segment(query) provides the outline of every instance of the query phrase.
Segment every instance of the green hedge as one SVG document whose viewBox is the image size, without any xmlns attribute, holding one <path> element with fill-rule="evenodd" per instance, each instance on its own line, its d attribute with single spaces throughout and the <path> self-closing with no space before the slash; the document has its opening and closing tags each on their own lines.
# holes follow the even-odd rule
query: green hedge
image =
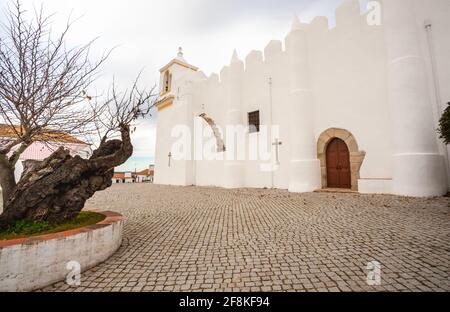
<svg viewBox="0 0 450 312">
<path fill-rule="evenodd" d="M 6 231 L 0 232 L 0 240 L 4 240 L 20 238 L 55 233 L 81 228 L 86 226 L 95 224 L 104 220 L 105 216 L 104 215 L 92 212 L 81 212 L 76 218 L 70 221 L 63 224 L 57 225 L 50 224 L 49 222 L 41 221 L 21 220 L 16 222 L 7 229 Z"/>
</svg>

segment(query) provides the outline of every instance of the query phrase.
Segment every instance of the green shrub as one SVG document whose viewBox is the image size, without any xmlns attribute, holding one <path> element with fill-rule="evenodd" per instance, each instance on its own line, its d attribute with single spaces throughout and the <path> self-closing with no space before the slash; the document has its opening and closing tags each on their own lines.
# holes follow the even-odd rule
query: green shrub
<svg viewBox="0 0 450 312">
<path fill-rule="evenodd" d="M 448 103 L 448 107 L 447 108 L 444 112 L 441 118 L 439 123 L 439 127 L 438 131 L 440 135 L 440 138 L 444 140 L 445 144 L 449 145 L 450 143 L 450 103 Z"/>
<path fill-rule="evenodd" d="M 16 222 L 12 225 L 5 231 L 0 231 L 0 240 L 15 239 L 15 238 L 28 237 L 38 235 L 48 234 L 61 232 L 79 228 L 95 224 L 104 220 L 105 219 L 105 215 L 93 212 L 87 212 L 83 211 L 74 219 L 63 224 L 56 225 L 45 221 L 39 221 L 21 220 Z"/>
<path fill-rule="evenodd" d="M 28 235 L 33 235 L 33 234 L 51 230 L 53 227 L 48 222 L 44 221 L 38 221 L 24 220 L 20 220 L 16 222 L 11 226 L 9 228 L 6 232 L 7 234 Z"/>
</svg>

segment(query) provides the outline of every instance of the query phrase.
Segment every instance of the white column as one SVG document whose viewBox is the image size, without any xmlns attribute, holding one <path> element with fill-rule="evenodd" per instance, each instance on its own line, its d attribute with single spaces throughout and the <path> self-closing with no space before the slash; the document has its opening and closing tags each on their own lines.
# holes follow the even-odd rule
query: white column
<svg viewBox="0 0 450 312">
<path fill-rule="evenodd" d="M 289 58 L 289 72 L 291 85 L 290 100 L 290 136 L 291 152 L 290 175 L 289 192 L 310 192 L 321 188 L 320 166 L 320 162 L 317 158 L 317 148 L 314 131 L 314 104 L 309 72 L 306 34 L 296 17 L 293 24 L 292 30 L 286 39 L 286 47 Z"/>
<path fill-rule="evenodd" d="M 244 70 L 244 65 L 238 58 L 236 51 L 234 51 L 227 77 L 226 82 L 228 85 L 226 122 L 226 126 L 240 125 L 244 126 L 242 107 L 242 102 L 241 98 L 242 94 L 242 78 Z M 224 165 L 224 188 L 239 188 L 244 187 L 245 172 L 244 161 L 238 159 L 237 148 L 245 148 L 242 146 L 238 146 L 239 139 L 235 138 L 236 143 L 234 147 L 229 145 L 228 138 L 225 144 L 227 149 L 226 155 L 230 155 L 230 151 L 233 149 L 234 153 L 233 159 L 226 159 Z"/>
<path fill-rule="evenodd" d="M 433 120 L 432 102 L 428 88 L 427 74 L 424 59 L 420 47 L 420 31 L 426 31 L 420 27 L 424 23 L 416 19 L 413 8 L 413 1 L 408 0 L 383 1 L 383 16 L 386 34 L 389 68 L 389 96 L 392 113 L 394 140 L 393 171 L 393 190 L 394 194 L 406 196 L 437 196 L 444 195 L 447 191 L 447 181 L 445 164 L 443 155 L 439 154 L 436 131 Z"/>
<path fill-rule="evenodd" d="M 197 184 L 196 183 L 194 166 L 195 164 L 195 147 L 194 138 L 195 140 L 194 131 L 194 124 L 195 120 L 194 115 L 194 91 L 192 87 L 194 82 L 188 80 L 186 83 L 187 88 L 186 89 L 186 93 L 184 96 L 184 103 L 182 104 L 186 106 L 185 117 L 186 115 L 186 125 L 190 130 L 190 147 L 189 145 L 190 153 L 190 158 L 185 161 L 185 185 L 189 186 Z"/>
</svg>

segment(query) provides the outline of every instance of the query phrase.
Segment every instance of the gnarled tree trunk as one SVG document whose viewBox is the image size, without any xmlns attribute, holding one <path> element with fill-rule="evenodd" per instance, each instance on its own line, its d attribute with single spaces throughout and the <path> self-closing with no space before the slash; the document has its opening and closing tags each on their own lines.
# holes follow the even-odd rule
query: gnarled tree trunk
<svg viewBox="0 0 450 312">
<path fill-rule="evenodd" d="M 7 199 L 9 195 L 13 192 L 16 186 L 16 182 L 14 173 L 15 171 L 14 167 L 10 164 L 6 158 L 0 156 L 0 184 L 2 192 L 3 200 L 3 207 L 7 206 L 6 205 Z"/>
<path fill-rule="evenodd" d="M 18 220 L 25 219 L 40 221 L 47 221 L 57 224 L 67 221 L 76 217 L 83 208 L 87 200 L 93 196 L 95 192 L 103 190 L 111 186 L 114 168 L 122 164 L 132 155 L 133 149 L 130 139 L 130 131 L 128 126 L 123 126 L 121 130 L 122 140 L 103 141 L 90 159 L 83 159 L 78 156 L 72 157 L 67 150 L 60 148 L 44 161 L 35 163 L 25 169 L 21 179 L 5 202 L 4 211 L 0 218 L 0 228 L 4 228 Z"/>
</svg>

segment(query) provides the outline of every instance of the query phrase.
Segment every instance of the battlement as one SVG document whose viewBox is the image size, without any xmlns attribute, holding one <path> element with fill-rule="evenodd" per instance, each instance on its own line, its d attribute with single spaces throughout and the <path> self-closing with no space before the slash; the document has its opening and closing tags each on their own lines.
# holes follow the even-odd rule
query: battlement
<svg viewBox="0 0 450 312">
<path fill-rule="evenodd" d="M 221 69 L 220 74 L 220 82 L 226 81 L 229 76 L 230 72 L 230 68 L 229 66 L 225 66 Z"/>
<path fill-rule="evenodd" d="M 245 70 L 248 71 L 255 69 L 257 66 L 263 63 L 263 53 L 260 51 L 254 50 L 250 52 L 245 59 Z"/>
<path fill-rule="evenodd" d="M 208 78 L 207 80 L 209 85 L 218 85 L 219 83 L 219 75 L 215 74 L 217 73 L 212 73 Z"/>
<path fill-rule="evenodd" d="M 317 16 L 312 20 L 310 24 L 308 24 L 308 31 L 313 32 L 325 32 L 329 30 L 329 21 L 327 17 L 323 16 Z"/>
<path fill-rule="evenodd" d="M 264 57 L 265 61 L 268 61 L 276 57 L 281 53 L 283 52 L 283 45 L 282 41 L 278 40 L 273 40 L 269 42 L 269 44 L 265 47 L 264 52 Z"/>
<path fill-rule="evenodd" d="M 330 29 L 330 23 L 327 17 L 323 16 L 317 16 L 309 23 L 303 23 L 295 19 L 288 37 L 295 32 L 300 31 L 305 33 L 308 41 L 312 42 L 323 41 L 336 42 L 336 40 L 329 40 L 336 36 L 345 35 L 347 36 L 353 32 L 356 34 L 360 33 L 362 29 L 368 30 L 369 27 L 374 27 L 364 23 L 367 14 L 361 14 L 360 0 L 344 0 L 335 10 L 336 25 Z M 262 51 L 252 50 L 246 57 L 244 63 L 244 72 L 255 71 L 261 66 L 270 62 L 289 50 L 284 41 L 278 40 L 271 40 Z M 224 66 L 220 72 L 220 79 L 219 83 L 226 81 L 228 76 L 229 66 Z M 235 52 L 233 58 L 237 57 Z M 340 47 L 336 47 L 338 50 Z"/>
<path fill-rule="evenodd" d="M 336 28 L 346 27 L 345 28 L 356 26 L 354 25 L 357 24 L 362 20 L 361 15 L 360 8 L 360 4 L 358 0 L 344 0 L 341 4 L 335 11 L 336 23 Z"/>
</svg>

